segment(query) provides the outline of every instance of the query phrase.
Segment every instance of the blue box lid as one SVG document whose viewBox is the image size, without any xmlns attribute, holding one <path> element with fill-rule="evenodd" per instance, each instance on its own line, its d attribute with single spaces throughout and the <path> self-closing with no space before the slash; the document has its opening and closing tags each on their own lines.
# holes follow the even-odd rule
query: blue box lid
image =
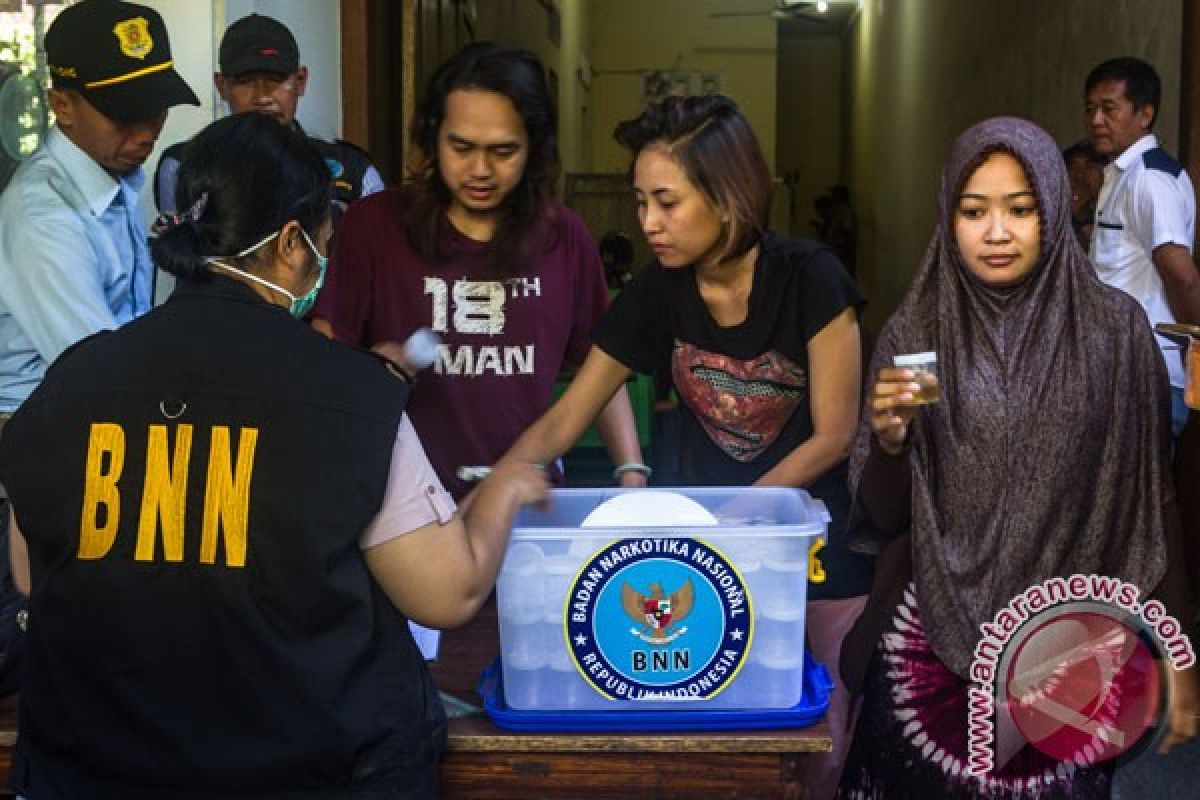
<svg viewBox="0 0 1200 800">
<path fill-rule="evenodd" d="M 821 720 L 828 706 L 833 683 L 827 668 L 806 653 L 801 702 L 794 707 L 782 709 L 757 709 L 737 710 L 727 709 L 674 711 L 668 710 L 622 711 L 580 710 L 518 710 L 509 708 L 504 700 L 500 658 L 495 659 L 483 672 L 477 687 L 486 712 L 497 727 L 516 732 L 611 732 L 620 731 L 643 732 L 786 729 L 807 727 Z"/>
</svg>

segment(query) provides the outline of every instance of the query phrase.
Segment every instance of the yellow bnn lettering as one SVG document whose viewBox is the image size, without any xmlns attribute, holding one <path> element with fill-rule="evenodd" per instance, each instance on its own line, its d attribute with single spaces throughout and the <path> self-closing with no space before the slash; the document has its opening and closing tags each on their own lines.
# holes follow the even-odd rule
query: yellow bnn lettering
<svg viewBox="0 0 1200 800">
<path fill-rule="evenodd" d="M 813 583 L 820 584 L 825 582 L 827 575 L 824 569 L 818 554 L 825 546 L 824 540 L 818 538 L 814 540 L 809 550 L 808 580 Z"/>
<path fill-rule="evenodd" d="M 148 433 L 146 470 L 135 553 L 135 561 L 153 561 L 160 520 L 162 533 L 164 561 L 183 561 L 185 504 L 193 426 L 189 424 L 180 424 L 176 430 L 173 458 L 168 461 L 168 434 L 166 425 L 150 425 Z"/>
<path fill-rule="evenodd" d="M 230 428 L 216 425 L 212 431 L 205 495 L 200 556 L 201 563 L 215 564 L 218 530 L 223 530 L 226 567 L 244 567 L 247 547 L 248 507 L 254 457 L 258 433 L 257 428 L 243 428 L 240 433 L 236 461 L 231 456 Z"/>
<path fill-rule="evenodd" d="M 85 474 L 85 482 L 80 524 L 80 540 L 77 557 L 82 560 L 92 560 L 102 558 L 108 553 L 114 543 L 118 525 L 120 502 L 117 484 L 123 469 L 125 445 L 124 431 L 119 425 L 112 423 L 93 423 L 90 428 Z M 104 521 L 102 525 L 97 521 L 103 508 Z"/>
</svg>

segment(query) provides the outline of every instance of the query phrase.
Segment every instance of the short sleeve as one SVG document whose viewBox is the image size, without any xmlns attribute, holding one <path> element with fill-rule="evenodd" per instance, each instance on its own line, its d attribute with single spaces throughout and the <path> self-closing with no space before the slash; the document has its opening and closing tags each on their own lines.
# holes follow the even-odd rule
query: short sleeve
<svg viewBox="0 0 1200 800">
<path fill-rule="evenodd" d="M 803 317 L 803 331 L 805 341 L 809 341 L 835 318 L 848 308 L 857 308 L 864 304 L 865 299 L 838 259 L 831 251 L 823 249 L 818 251 L 805 263 L 798 288 L 799 294 L 798 301 Z"/>
<path fill-rule="evenodd" d="M 608 310 L 597 323 L 592 333 L 593 343 L 608 355 L 636 372 L 650 374 L 665 364 L 669 358 L 673 341 L 668 318 L 671 300 L 667 299 L 659 265 L 653 264 L 641 269 L 614 300 Z"/>
<path fill-rule="evenodd" d="M 367 549 L 380 545 L 432 523 L 447 524 L 456 510 L 456 505 L 435 474 L 409 418 L 404 414 L 398 427 L 391 460 L 383 504 L 379 512 L 360 538 L 360 548 Z"/>
<path fill-rule="evenodd" d="M 1147 169 L 1142 172 L 1134 205 L 1134 234 L 1147 253 L 1151 253 L 1161 245 L 1176 244 L 1192 250 L 1193 214 L 1189 213 L 1188 204 L 1174 176 L 1161 170 Z"/>
</svg>

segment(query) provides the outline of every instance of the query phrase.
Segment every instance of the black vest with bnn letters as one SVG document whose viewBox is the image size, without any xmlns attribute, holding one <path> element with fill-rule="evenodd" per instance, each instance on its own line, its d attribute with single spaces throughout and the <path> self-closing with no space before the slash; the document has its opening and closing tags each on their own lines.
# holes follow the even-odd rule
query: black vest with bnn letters
<svg viewBox="0 0 1200 800">
<path fill-rule="evenodd" d="M 119 797 L 125 800 L 225 798 L 405 798 L 433 796 L 437 759 L 445 738 L 445 717 L 435 688 L 405 622 L 370 577 L 357 544 L 381 504 L 407 386 L 374 357 L 326 339 L 233 280 L 211 276 L 200 282 L 182 282 L 168 303 L 115 332 L 92 336 L 63 355 L 8 425 L 0 449 L 0 472 L 29 545 L 33 585 L 14 786 L 32 800 Z"/>
</svg>

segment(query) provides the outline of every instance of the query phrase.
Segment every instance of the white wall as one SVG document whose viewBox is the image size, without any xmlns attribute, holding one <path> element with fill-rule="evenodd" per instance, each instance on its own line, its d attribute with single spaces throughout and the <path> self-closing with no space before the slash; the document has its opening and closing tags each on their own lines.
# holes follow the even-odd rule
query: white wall
<svg viewBox="0 0 1200 800">
<path fill-rule="evenodd" d="M 211 78 L 211 62 L 219 33 L 216 29 L 213 10 L 210 4 L 185 0 L 159 0 L 154 4 L 163 16 L 167 27 L 176 68 L 188 83 L 202 103 L 201 107 L 175 106 L 168 114 L 167 122 L 159 140 L 159 150 L 194 133 L 216 117 L 218 100 Z"/>
<path fill-rule="evenodd" d="M 216 3 L 197 2 L 193 0 L 154 0 L 150 4 L 161 13 L 167 28 L 176 69 L 196 94 L 201 103 L 199 107 L 184 105 L 171 108 L 155 151 L 145 166 L 147 177 L 141 196 L 143 213 L 149 223 L 157 214 L 153 191 L 153 179 L 161 152 L 175 142 L 187 139 L 217 117 L 219 100 L 212 83 L 212 67 L 220 34 L 223 28 L 215 9 Z M 174 278 L 159 270 L 156 285 L 156 302 L 162 302 L 174 287 Z"/>
<path fill-rule="evenodd" d="M 629 156 L 611 137 L 617 122 L 637 116 L 643 108 L 642 73 L 654 70 L 677 70 L 721 73 L 723 92 L 738 103 L 757 135 L 773 174 L 776 162 L 776 24 L 767 13 L 746 17 L 715 19 L 708 14 L 753 5 L 722 0 L 594 0 L 589 5 L 587 52 L 596 71 L 591 97 L 592 172 L 622 172 L 628 167 Z M 769 7 L 770 3 L 754 3 L 758 8 Z"/>
</svg>

